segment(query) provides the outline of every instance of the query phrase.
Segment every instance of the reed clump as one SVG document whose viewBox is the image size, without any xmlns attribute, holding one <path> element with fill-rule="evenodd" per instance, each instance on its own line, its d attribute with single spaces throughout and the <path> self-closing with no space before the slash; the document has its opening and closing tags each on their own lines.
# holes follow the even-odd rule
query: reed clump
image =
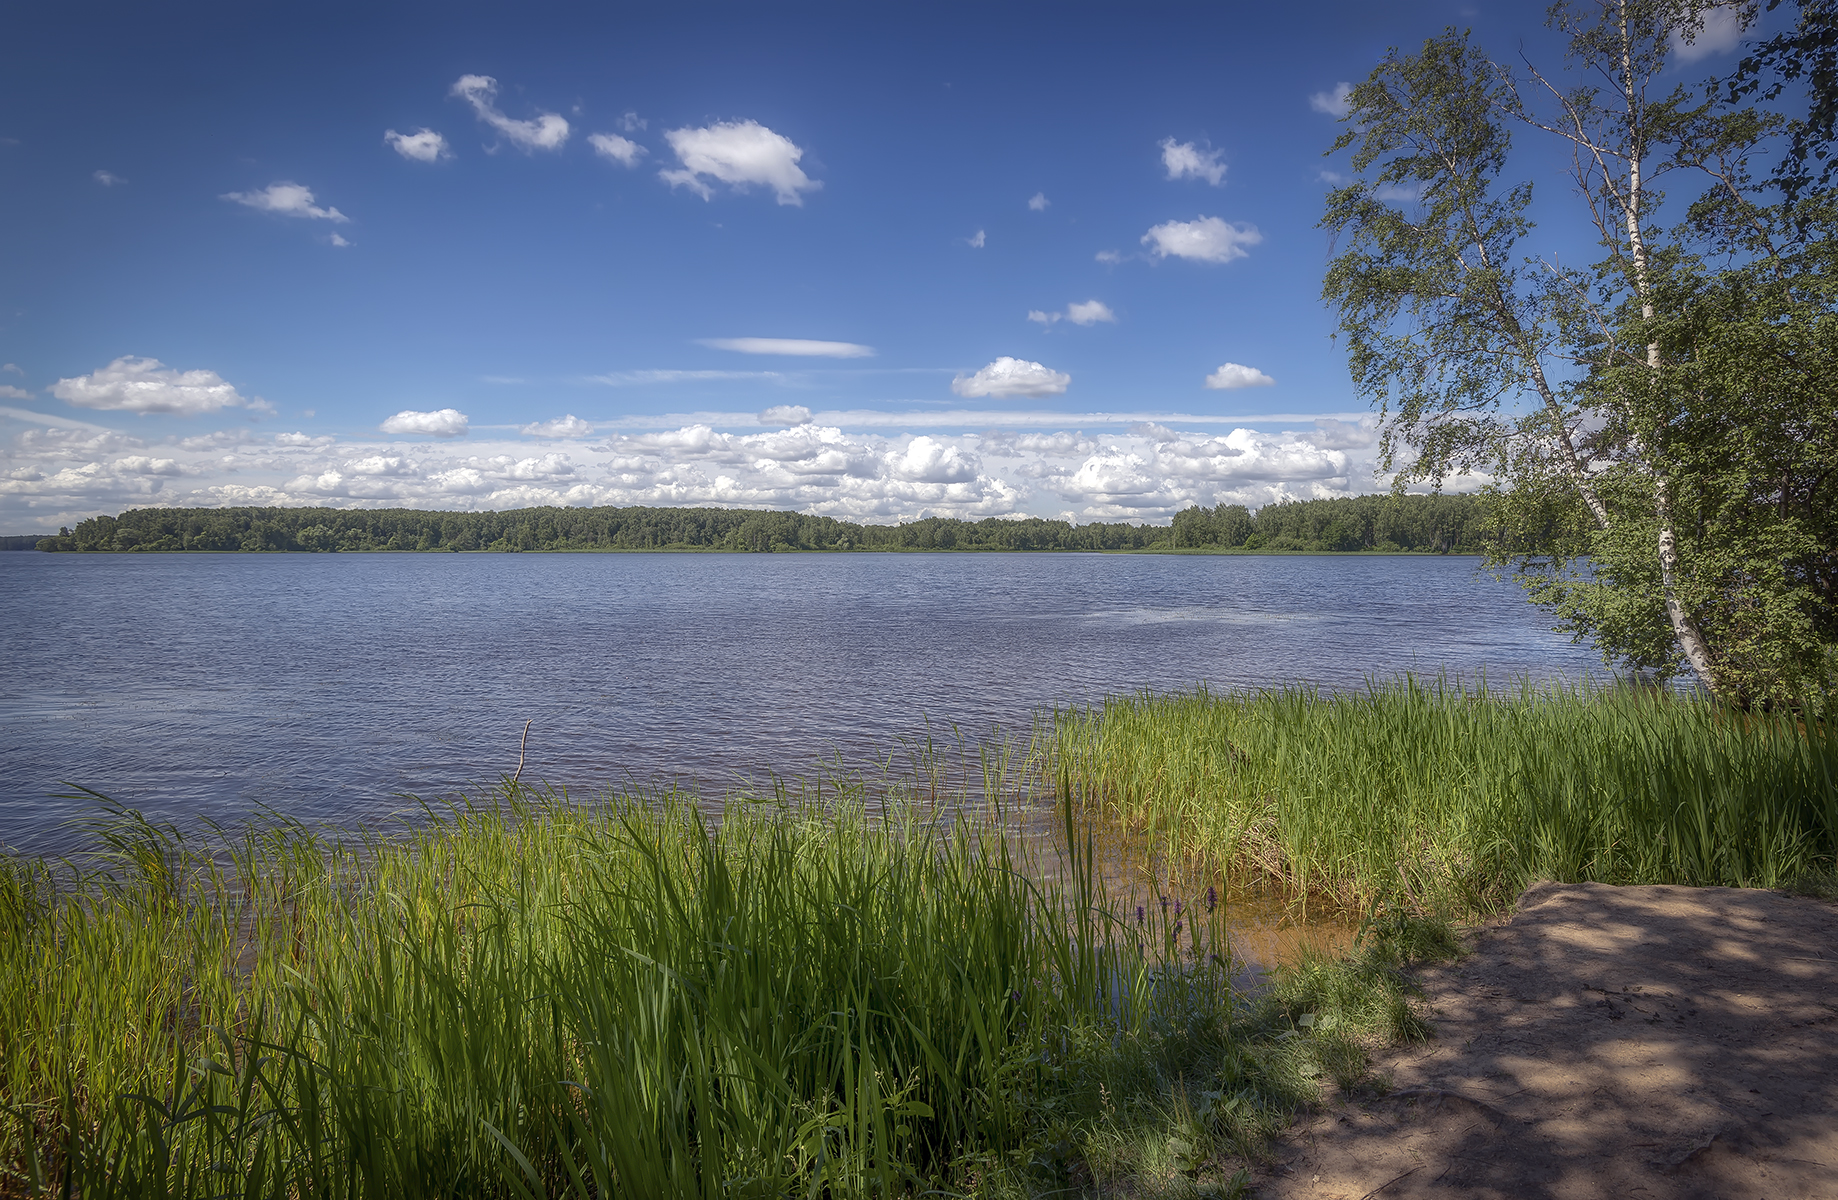
<svg viewBox="0 0 1838 1200">
<path fill-rule="evenodd" d="M 698 1196 L 1028 1194 L 1110 1181 L 1139 1194 L 1191 1194 L 1230 1152 L 1254 1148 L 1312 1094 L 1324 1072 L 1311 1035 L 1275 1009 L 1251 1011 L 1233 999 L 1225 933 L 1191 912 L 1187 926 L 1115 922 L 1065 796 L 1067 861 L 1046 872 L 1000 823 L 871 808 L 858 794 L 734 801 L 712 822 L 687 796 L 624 796 L 584 804 L 508 785 L 487 803 L 438 811 L 397 836 L 330 837 L 281 819 L 192 839 L 119 806 L 103 805 L 76 860 L 0 857 L 0 1194 L 169 1197 Z"/>
<path fill-rule="evenodd" d="M 1503 692 L 1407 678 L 1374 683 L 1361 695 L 1329 695 L 1298 687 L 1233 694 L 1194 692 L 1111 698 L 1098 707 L 1059 710 L 1040 732 L 1036 763 L 1067 776 L 1088 801 L 1240 887 L 1271 889 L 1358 912 L 1384 903 L 1461 918 L 1501 911 L 1533 880 L 1772 887 L 1830 872 L 1838 845 L 1838 735 L 1831 724 L 1790 713 L 1737 713 L 1704 700 L 1649 689 L 1527 686 Z"/>
</svg>

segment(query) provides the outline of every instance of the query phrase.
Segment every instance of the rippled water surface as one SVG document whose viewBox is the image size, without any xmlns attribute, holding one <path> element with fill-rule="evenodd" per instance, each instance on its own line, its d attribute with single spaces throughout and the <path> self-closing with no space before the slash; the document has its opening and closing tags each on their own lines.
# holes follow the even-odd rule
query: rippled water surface
<svg viewBox="0 0 1838 1200">
<path fill-rule="evenodd" d="M 1475 559 L 1050 555 L 437 555 L 82 555 L 0 553 L 0 621 L 8 632 L 0 698 L 0 843 L 54 849 L 69 840 L 62 823 L 83 806 L 50 797 L 68 780 L 165 816 L 233 819 L 263 804 L 310 821 L 369 818 L 401 807 L 400 794 L 438 795 L 512 771 L 524 722 L 533 719 L 526 777 L 577 786 L 667 774 L 717 782 L 742 772 L 799 772 L 829 750 L 856 756 L 932 727 L 1027 729 L 1036 708 L 1143 688 L 1236 687 L 1303 681 L 1343 689 L 1394 671 L 1577 678 L 1598 664 L 1591 650 L 1572 645 L 1512 588 L 1479 575 Z"/>
</svg>

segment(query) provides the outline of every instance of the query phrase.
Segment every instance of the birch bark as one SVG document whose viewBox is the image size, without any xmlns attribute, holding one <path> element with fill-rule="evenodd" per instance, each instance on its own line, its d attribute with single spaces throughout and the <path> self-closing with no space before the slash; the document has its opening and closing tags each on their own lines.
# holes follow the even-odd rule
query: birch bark
<svg viewBox="0 0 1838 1200">
<path fill-rule="evenodd" d="M 1629 124 L 1627 153 L 1628 185 L 1623 205 L 1636 292 L 1644 320 L 1650 323 L 1656 314 L 1648 268 L 1648 257 L 1641 221 L 1643 196 L 1642 165 L 1647 151 L 1642 101 L 1636 78 L 1627 0 L 1617 0 L 1621 40 L 1622 96 Z M 1721 693 L 1709 647 L 1699 626 L 1677 594 L 1678 555 L 1669 483 L 1662 465 L 1654 461 L 1653 446 L 1644 447 L 1652 478 L 1657 529 L 1656 550 L 1660 571 L 1663 602 L 1670 626 L 1684 658 L 1702 685 L 1713 694 Z M 1662 360 L 1658 341 L 1647 343 L 1647 365 L 1652 383 L 1657 386 Z"/>
</svg>

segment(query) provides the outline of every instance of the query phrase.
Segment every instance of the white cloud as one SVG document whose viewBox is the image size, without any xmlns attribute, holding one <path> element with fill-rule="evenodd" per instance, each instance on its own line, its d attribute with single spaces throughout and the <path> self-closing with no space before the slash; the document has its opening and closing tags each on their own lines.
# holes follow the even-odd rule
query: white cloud
<svg viewBox="0 0 1838 1200">
<path fill-rule="evenodd" d="M 263 211 L 291 217 L 328 220 L 337 223 L 347 223 L 349 219 L 334 207 L 321 208 L 316 204 L 314 192 L 302 185 L 284 181 L 272 184 L 260 191 L 223 193 L 220 198 Z"/>
<path fill-rule="evenodd" d="M 1099 322 L 1115 323 L 1117 319 L 1113 311 L 1100 301 L 1093 299 L 1082 303 L 1069 304 L 1066 311 L 1066 319 L 1077 325 L 1089 326 Z"/>
<path fill-rule="evenodd" d="M 1350 110 L 1350 94 L 1353 86 L 1347 82 L 1339 82 L 1331 92 L 1317 92 L 1310 95 L 1309 100 L 1311 110 L 1337 118 L 1344 118 Z"/>
<path fill-rule="evenodd" d="M 546 438 L 583 438 L 591 435 L 595 430 L 590 423 L 572 414 L 567 414 L 561 418 L 529 424 L 520 427 L 520 432 L 525 435 Z"/>
<path fill-rule="evenodd" d="M 1089 326 L 1099 322 L 1115 323 L 1117 319 L 1113 311 L 1101 301 L 1094 299 L 1081 303 L 1071 303 L 1063 313 L 1032 310 L 1027 315 L 1028 320 L 1049 326 L 1063 319 L 1081 326 Z"/>
<path fill-rule="evenodd" d="M 92 178 L 105 187 L 112 187 L 124 184 L 128 181 L 106 170 L 98 170 L 93 173 Z"/>
<path fill-rule="evenodd" d="M 260 411 L 273 411 L 272 406 L 258 397 L 252 400 L 242 396 L 214 371 L 201 369 L 184 371 L 166 367 L 156 359 L 123 356 L 87 375 L 57 380 L 51 390 L 55 397 L 78 407 L 145 414 L 158 413 L 192 416 L 234 406 Z"/>
<path fill-rule="evenodd" d="M 967 240 L 967 244 L 974 248 L 983 248 L 986 244 L 986 230 L 979 229 L 975 235 Z"/>
<path fill-rule="evenodd" d="M 1227 362 L 1205 378 L 1204 385 L 1207 389 L 1226 390 L 1273 385 L 1275 381 L 1272 377 L 1255 368 Z"/>
<path fill-rule="evenodd" d="M 1391 203 L 1406 206 L 1420 202 L 1428 187 L 1426 180 L 1410 184 L 1382 184 L 1373 190 L 1373 196 L 1382 202 Z"/>
<path fill-rule="evenodd" d="M 0 385 L 0 397 L 27 400 L 33 399 L 33 394 L 25 389 L 10 385 Z"/>
<path fill-rule="evenodd" d="M 444 158 L 452 157 L 450 146 L 441 134 L 424 127 L 411 134 L 399 133 L 393 129 L 386 130 L 384 142 L 406 159 L 428 163 L 432 163 Z"/>
<path fill-rule="evenodd" d="M 1047 434 L 1032 433 L 1016 435 L 996 430 L 979 437 L 979 447 L 989 455 L 1003 457 L 1020 457 L 1030 454 L 1063 457 L 1088 454 L 1096 448 L 1096 444 L 1077 432 L 1064 431 Z"/>
<path fill-rule="evenodd" d="M 16 374 L 23 376 L 26 373 L 16 364 L 9 362 L 4 364 L 0 364 L 0 372 Z"/>
<path fill-rule="evenodd" d="M 498 85 L 494 77 L 479 75 L 465 75 L 455 82 L 449 94 L 464 99 L 473 109 L 479 119 L 524 151 L 561 149 L 571 133 L 568 121 L 557 113 L 539 112 L 536 118 L 528 120 L 512 119 L 499 110 L 496 104 Z"/>
<path fill-rule="evenodd" d="M 186 473 L 177 461 L 169 458 L 153 458 L 146 456 L 126 456 L 116 461 L 113 465 L 118 471 L 130 474 L 175 477 Z"/>
<path fill-rule="evenodd" d="M 1377 443 L 1378 434 L 1369 418 L 1356 423 L 1332 418 L 1317 418 L 1314 422 L 1316 433 L 1312 439 L 1315 444 L 1325 449 L 1336 450 L 1362 449 Z"/>
<path fill-rule="evenodd" d="M 674 187 L 683 185 L 708 201 L 713 192 L 701 177 L 706 176 L 742 192 L 754 184 L 772 188 L 780 205 L 802 205 L 802 192 L 821 189 L 821 182 L 810 179 L 797 164 L 805 152 L 787 138 L 752 120 L 737 122 L 719 122 L 703 128 L 683 128 L 666 131 L 665 136 L 682 167 L 660 171 L 659 176 Z"/>
<path fill-rule="evenodd" d="M 967 397 L 1003 397 L 1018 396 L 1035 397 L 1062 394 L 1070 383 L 1070 375 L 1055 371 L 1037 362 L 1002 356 L 970 376 L 959 376 L 952 381 L 951 388 L 954 393 Z"/>
<path fill-rule="evenodd" d="M 699 344 L 712 348 L 748 354 L 761 355 L 845 358 L 873 357 L 875 352 L 872 347 L 856 343 L 802 339 L 745 337 L 698 339 Z"/>
<path fill-rule="evenodd" d="M 1202 216 L 1191 222 L 1171 221 L 1151 228 L 1140 240 L 1158 258 L 1177 257 L 1212 263 L 1226 263 L 1248 255 L 1245 247 L 1259 245 L 1263 239 L 1256 227 L 1249 224 L 1232 224 L 1215 217 Z"/>
<path fill-rule="evenodd" d="M 442 510 L 490 510 L 539 505 L 704 505 L 786 509 L 878 522 L 937 515 L 976 517 L 1020 514 L 1164 521 L 1189 504 L 1261 503 L 1370 490 L 1371 430 L 1356 413 L 1271 415 L 1255 421 L 1303 423 L 1303 432 L 1193 432 L 1195 416 L 972 409 L 810 414 L 793 405 L 601 435 L 576 444 L 584 453 L 537 452 L 513 430 L 476 430 L 459 443 L 381 433 L 348 441 L 296 433 L 256 438 L 239 427 L 150 445 L 112 430 L 15 408 L 0 415 L 37 425 L 0 427 L 0 525 L 40 528 L 147 504 L 190 506 L 323 504 L 338 508 L 403 507 Z M 982 423 L 999 427 L 977 434 L 956 432 Z M 1075 431 L 1095 424 L 1110 429 L 1096 436 Z"/>
<path fill-rule="evenodd" d="M 1220 161 L 1221 152 L 1213 149 L 1200 149 L 1193 143 L 1178 143 L 1170 136 L 1160 143 L 1163 163 L 1170 181 L 1188 178 L 1204 179 L 1215 187 L 1223 185 L 1227 170 L 1226 165 Z"/>
<path fill-rule="evenodd" d="M 889 472 L 897 479 L 912 482 L 941 483 L 957 483 L 976 479 L 980 466 L 974 457 L 958 447 L 948 445 L 930 436 L 922 435 L 914 438 L 902 449 L 891 452 L 886 456 Z"/>
<path fill-rule="evenodd" d="M 1741 40 L 1743 29 L 1740 10 L 1733 6 L 1720 6 L 1705 10 L 1689 36 L 1677 29 L 1669 36 L 1672 51 L 1682 63 L 1692 63 L 1735 48 Z"/>
<path fill-rule="evenodd" d="M 647 153 L 646 148 L 636 142 L 615 134 L 595 133 L 589 136 L 588 141 L 596 153 L 600 156 L 629 168 L 636 166 L 640 158 Z"/>
<path fill-rule="evenodd" d="M 1027 207 L 1033 211 L 1044 211 L 1052 202 L 1042 192 L 1038 192 L 1028 200 Z"/>
<path fill-rule="evenodd" d="M 349 247 L 352 243 L 339 234 L 335 232 L 329 235 L 328 240 L 329 244 L 335 247 Z"/>
<path fill-rule="evenodd" d="M 439 410 L 429 411 L 404 410 L 388 418 L 379 425 L 380 430 L 387 433 L 427 435 L 437 437 L 452 437 L 463 436 L 468 432 L 469 418 L 454 408 L 444 408 Z"/>
<path fill-rule="evenodd" d="M 800 405 L 777 405 L 768 407 L 759 413 L 759 422 L 764 425 L 793 427 L 811 423 L 812 414 L 810 408 Z"/>
<path fill-rule="evenodd" d="M 753 379 L 775 379 L 780 377 L 778 372 L 764 371 L 696 370 L 672 369 L 650 369 L 614 372 L 588 377 L 588 381 L 611 386 L 634 386 L 691 382 L 742 380 Z"/>
<path fill-rule="evenodd" d="M 640 116 L 634 111 L 627 111 L 617 122 L 620 128 L 628 133 L 644 130 L 648 127 L 648 121 Z"/>
<path fill-rule="evenodd" d="M 1095 256 L 1095 260 L 1102 263 L 1111 264 L 1115 264 L 1121 262 L 1123 257 L 1117 250 L 1104 250 L 1098 252 Z"/>
</svg>

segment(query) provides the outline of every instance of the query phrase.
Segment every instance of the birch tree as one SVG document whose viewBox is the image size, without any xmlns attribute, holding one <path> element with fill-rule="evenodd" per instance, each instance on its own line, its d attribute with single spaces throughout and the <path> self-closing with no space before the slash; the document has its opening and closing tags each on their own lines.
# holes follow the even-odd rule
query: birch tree
<svg viewBox="0 0 1838 1200">
<path fill-rule="evenodd" d="M 1666 83 L 1668 59 L 1701 28 L 1702 4 L 1604 0 L 1553 8 L 1551 22 L 1569 38 L 1567 71 L 1498 64 L 1452 29 L 1409 56 L 1394 50 L 1353 93 L 1336 150 L 1351 149 L 1356 179 L 1332 191 L 1322 224 L 1337 238 L 1323 293 L 1337 307 L 1355 386 L 1381 410 L 1381 470 L 1393 472 L 1396 489 L 1464 474 L 1491 477 L 1500 551 L 1492 557 L 1579 638 L 1593 638 L 1610 661 L 1667 672 L 1685 668 L 1711 693 L 1739 702 L 1785 698 L 1820 686 L 1834 638 L 1832 594 L 1816 580 L 1830 559 L 1830 523 L 1801 496 L 1830 493 L 1835 435 L 1831 384 L 1808 368 L 1828 354 L 1834 298 L 1824 287 L 1829 229 L 1812 189 L 1793 204 L 1767 202 L 1748 164 L 1786 124 L 1731 88 L 1729 94 Z M 1552 206 L 1573 214 L 1566 244 L 1592 245 L 1595 259 L 1579 266 L 1550 251 L 1528 256 L 1534 183 L 1505 183 L 1515 131 L 1559 149 L 1569 168 Z M 1659 227 L 1660 181 L 1694 199 L 1671 231 Z M 1746 27 L 1753 7 L 1734 9 Z"/>
</svg>

